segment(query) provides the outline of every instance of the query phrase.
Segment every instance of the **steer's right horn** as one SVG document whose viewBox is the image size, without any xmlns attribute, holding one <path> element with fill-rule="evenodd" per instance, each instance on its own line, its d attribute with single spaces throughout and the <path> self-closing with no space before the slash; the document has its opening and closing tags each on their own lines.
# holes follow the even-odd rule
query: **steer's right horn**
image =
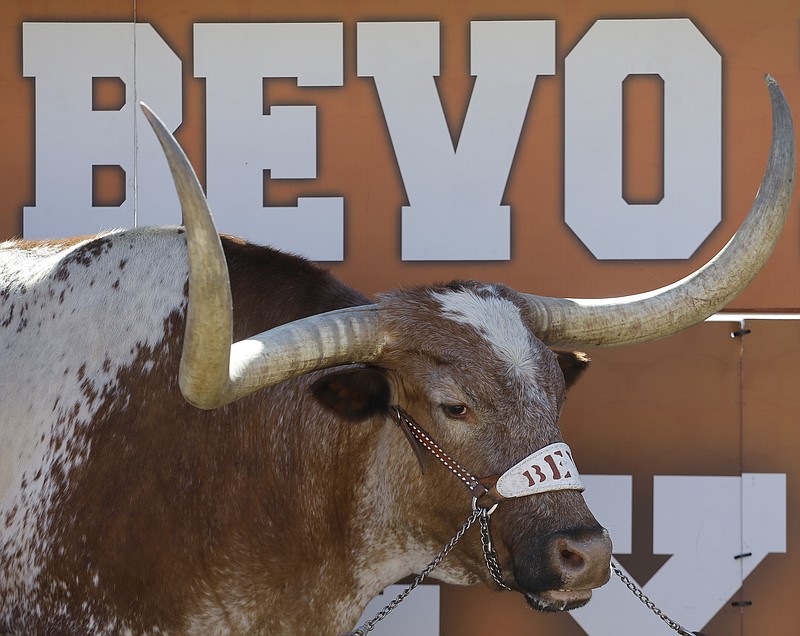
<svg viewBox="0 0 800 636">
<path fill-rule="evenodd" d="M 377 305 L 369 305 L 332 311 L 293 322 L 232 344 L 233 324 L 231 295 L 226 260 L 204 193 L 186 156 L 163 122 L 145 105 L 141 104 L 144 114 L 153 128 L 166 155 L 181 204 L 186 231 L 189 266 L 188 306 L 179 378 L 181 390 L 186 400 L 198 408 L 211 409 L 225 405 L 260 389 L 315 370 L 355 362 L 370 362 L 380 355 L 385 339 L 380 324 Z"/>
<path fill-rule="evenodd" d="M 647 293 L 619 298 L 599 299 L 566 299 L 527 295 L 532 317 L 531 329 L 541 340 L 550 345 L 586 347 L 622 345 L 665 337 L 702 321 L 728 304 L 747 286 L 769 257 L 779 237 L 790 208 L 795 178 L 795 141 L 791 111 L 776 81 L 768 75 L 766 81 L 771 99 L 773 122 L 773 136 L 768 165 L 755 201 L 741 227 L 725 247 L 707 264 L 681 281 Z"/>
</svg>

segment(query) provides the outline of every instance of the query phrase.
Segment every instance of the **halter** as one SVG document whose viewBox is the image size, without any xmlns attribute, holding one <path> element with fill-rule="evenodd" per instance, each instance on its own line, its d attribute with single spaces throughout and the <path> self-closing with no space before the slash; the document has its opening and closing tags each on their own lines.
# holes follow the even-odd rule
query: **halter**
<svg viewBox="0 0 800 636">
<path fill-rule="evenodd" d="M 472 514 L 449 542 L 423 571 L 415 577 L 414 581 L 371 620 L 342 636 L 365 636 L 409 595 L 442 561 L 476 520 L 480 522 L 481 541 L 486 565 L 495 583 L 502 588 L 511 590 L 502 580 L 502 572 L 492 543 L 488 519 L 500 503 L 509 498 L 526 496 L 550 491 L 567 490 L 583 491 L 584 487 L 567 444 L 560 442 L 548 445 L 532 453 L 499 476 L 476 478 L 442 449 L 427 432 L 397 405 L 390 407 L 389 416 L 403 431 L 417 458 L 421 471 L 425 473 L 424 450 L 429 452 L 463 483 L 472 494 Z M 699 632 L 690 632 L 659 609 L 612 561 L 611 569 L 642 602 L 672 629 L 682 636 L 704 636 Z"/>
<path fill-rule="evenodd" d="M 534 452 L 507 470 L 501 476 L 476 477 L 466 470 L 443 449 L 411 416 L 398 406 L 392 406 L 389 413 L 392 420 L 401 428 L 415 453 L 421 470 L 424 474 L 424 458 L 423 449 L 430 453 L 463 483 L 473 496 L 472 507 L 480 522 L 481 537 L 484 556 L 487 568 L 496 584 L 505 589 L 511 589 L 502 581 L 502 573 L 491 538 L 488 519 L 500 503 L 507 499 L 560 490 L 574 490 L 583 491 L 584 487 L 567 444 L 560 442 L 549 445 Z"/>
</svg>

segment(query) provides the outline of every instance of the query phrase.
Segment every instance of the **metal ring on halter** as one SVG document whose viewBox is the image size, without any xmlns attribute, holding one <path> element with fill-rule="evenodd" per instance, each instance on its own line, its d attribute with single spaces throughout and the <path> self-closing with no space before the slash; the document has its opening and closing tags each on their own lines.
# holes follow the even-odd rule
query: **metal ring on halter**
<svg viewBox="0 0 800 636">
<path fill-rule="evenodd" d="M 484 511 L 487 516 L 491 515 L 496 509 L 499 503 L 495 503 L 489 508 L 484 508 L 478 505 L 478 497 L 474 496 L 472 500 L 472 509 L 476 512 L 480 511 Z"/>
</svg>

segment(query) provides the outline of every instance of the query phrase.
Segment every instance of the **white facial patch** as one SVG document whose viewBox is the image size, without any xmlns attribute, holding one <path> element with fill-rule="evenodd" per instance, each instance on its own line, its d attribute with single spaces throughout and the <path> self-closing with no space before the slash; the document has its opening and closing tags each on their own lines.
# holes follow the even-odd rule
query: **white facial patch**
<svg viewBox="0 0 800 636">
<path fill-rule="evenodd" d="M 457 322 L 471 326 L 488 342 L 499 359 L 505 361 L 511 370 L 535 380 L 537 373 L 537 366 L 531 350 L 529 332 L 523 321 L 519 308 L 511 302 L 496 296 L 482 297 L 468 290 L 458 292 L 446 293 L 433 293 L 432 296 L 441 304 L 444 316 Z"/>
</svg>

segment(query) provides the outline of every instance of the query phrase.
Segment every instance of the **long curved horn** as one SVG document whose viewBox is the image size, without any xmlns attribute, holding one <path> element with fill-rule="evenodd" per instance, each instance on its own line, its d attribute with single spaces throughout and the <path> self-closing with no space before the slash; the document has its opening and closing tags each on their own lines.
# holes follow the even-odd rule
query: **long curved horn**
<svg viewBox="0 0 800 636">
<path fill-rule="evenodd" d="M 187 158 L 167 128 L 146 105 L 141 104 L 144 114 L 156 133 L 167 158 L 182 208 L 187 237 L 189 267 L 188 306 L 179 377 L 180 388 L 186 400 L 199 408 L 212 409 L 225 405 L 264 387 L 322 368 L 354 362 L 369 362 L 380 356 L 385 338 L 379 322 L 377 305 L 369 305 L 333 311 L 293 322 L 233 344 L 232 302 L 226 260 L 204 193 Z"/>
<path fill-rule="evenodd" d="M 772 105 L 773 135 L 768 165 L 754 204 L 740 228 L 724 248 L 710 261 L 694 273 L 675 283 L 644 294 L 605 299 L 565 299 L 526 295 L 533 316 L 531 328 L 541 340 L 550 345 L 607 347 L 651 340 L 667 336 L 700 322 L 732 301 L 752 280 L 769 257 L 780 234 L 789 210 L 794 187 L 795 169 L 795 142 L 791 111 L 776 81 L 769 74 L 766 79 Z"/>
</svg>

